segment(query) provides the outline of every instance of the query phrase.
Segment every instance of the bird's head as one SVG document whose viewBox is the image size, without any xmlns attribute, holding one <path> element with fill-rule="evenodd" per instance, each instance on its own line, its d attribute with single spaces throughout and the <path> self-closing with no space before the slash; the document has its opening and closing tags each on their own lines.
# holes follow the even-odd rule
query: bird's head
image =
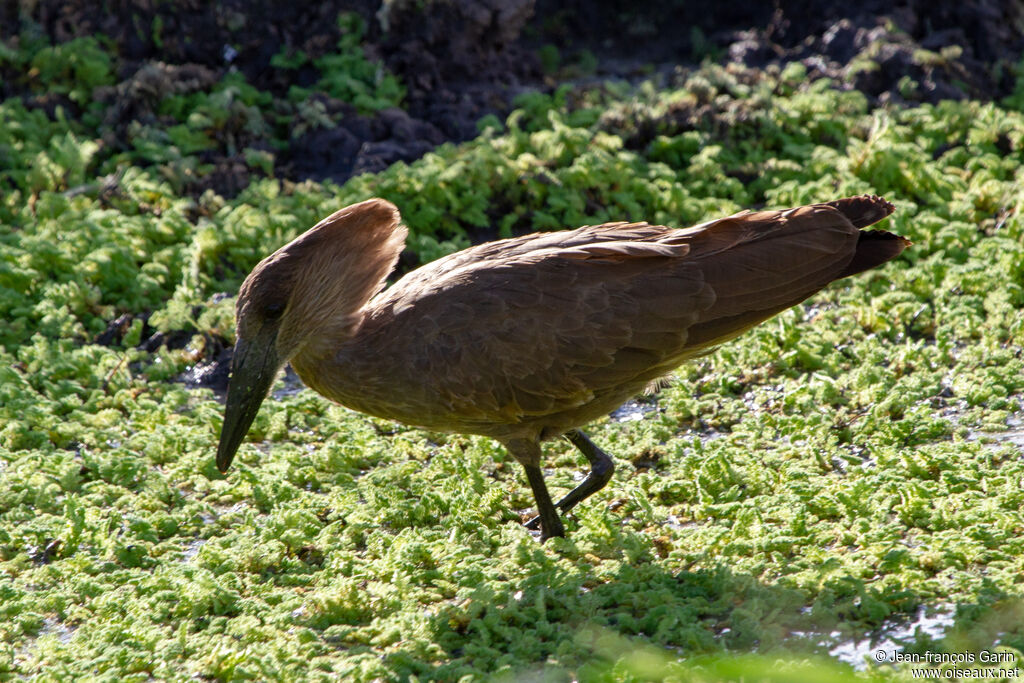
<svg viewBox="0 0 1024 683">
<path fill-rule="evenodd" d="M 382 287 L 404 244 L 406 233 L 395 206 L 381 199 L 372 199 L 339 210 L 257 264 L 241 286 L 236 303 L 236 335 L 224 419 L 217 452 L 217 467 L 225 473 L 276 377 L 287 361 L 310 342 L 340 343 L 352 336 L 361 322 L 363 305 Z"/>
</svg>

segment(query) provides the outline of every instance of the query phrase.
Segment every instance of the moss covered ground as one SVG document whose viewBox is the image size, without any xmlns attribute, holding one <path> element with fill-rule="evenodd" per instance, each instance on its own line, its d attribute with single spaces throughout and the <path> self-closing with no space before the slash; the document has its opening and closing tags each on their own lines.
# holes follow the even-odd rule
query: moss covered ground
<svg viewBox="0 0 1024 683">
<path fill-rule="evenodd" d="M 103 41 L 26 45 L 0 55 L 77 104 L 78 116 L 28 107 L 14 97 L 0 107 L 0 680 L 532 680 L 829 681 L 902 679 L 909 668 L 865 662 L 863 672 L 829 656 L 830 648 L 931 610 L 946 610 L 953 623 L 938 636 L 919 628 L 886 653 L 1003 651 L 1019 667 L 1024 646 L 1024 460 L 1020 443 L 1024 366 L 1024 99 L 881 108 L 827 80 L 809 81 L 799 65 L 762 73 L 713 65 L 657 83 L 596 85 L 523 96 L 509 118 L 481 120 L 480 137 L 339 185 L 273 178 L 273 149 L 238 147 L 254 178 L 237 197 L 186 191 L 204 173 L 203 150 L 256 133 L 285 145 L 299 115 L 307 126 L 327 125 L 295 100 L 281 104 L 232 75 L 202 92 L 163 99 L 160 118 L 117 149 L 103 141 L 103 111 L 94 94 L 114 81 Z M 629 417 L 593 424 L 590 435 L 618 459 L 612 483 L 566 518 L 569 537 L 542 544 L 520 525 L 533 504 L 522 470 L 488 439 L 427 433 L 353 413 L 283 379 L 260 413 L 228 477 L 212 461 L 223 407 L 211 390 L 188 387 L 180 378 L 233 336 L 232 294 L 259 258 L 339 207 L 375 195 L 397 203 L 410 230 L 411 260 L 430 260 L 478 239 L 620 219 L 684 226 L 752 206 L 784 207 L 861 193 L 882 194 L 898 207 L 885 226 L 915 242 L 895 263 L 842 282 L 678 372 L 670 387 L 636 404 Z M 320 84 L 371 109 L 400 102 L 401 85 L 364 68 L 353 43 Z M 573 486 L 584 465 L 570 445 L 548 444 L 548 482 L 557 494 Z M 182 344 L 151 344 L 154 332 L 186 339 Z M 124 330 L 103 334 L 123 315 Z"/>
</svg>

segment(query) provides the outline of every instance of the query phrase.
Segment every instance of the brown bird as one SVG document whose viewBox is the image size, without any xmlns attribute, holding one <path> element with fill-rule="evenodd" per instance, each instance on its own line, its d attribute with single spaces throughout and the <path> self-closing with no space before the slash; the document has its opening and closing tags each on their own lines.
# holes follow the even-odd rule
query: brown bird
<svg viewBox="0 0 1024 683">
<path fill-rule="evenodd" d="M 237 336 L 216 466 L 225 473 L 280 369 L 288 360 L 305 384 L 322 395 L 358 411 L 436 431 L 479 434 L 497 439 L 524 468 L 540 514 L 526 525 L 540 528 L 542 540 L 565 533 L 556 507 L 566 511 L 607 484 L 613 473 L 613 460 L 577 428 L 611 411 L 677 366 L 811 296 L 831 282 L 880 265 L 900 254 L 910 242 L 886 231 L 860 231 L 891 214 L 895 207 L 880 197 L 862 196 L 779 211 L 743 212 L 686 229 L 620 222 L 485 243 L 429 263 L 381 291 L 403 248 L 407 232 L 394 205 L 376 198 L 341 209 L 260 262 L 244 281 L 236 302 Z M 541 441 L 565 435 L 588 459 L 591 470 L 582 483 L 553 505 L 540 469 Z"/>
</svg>

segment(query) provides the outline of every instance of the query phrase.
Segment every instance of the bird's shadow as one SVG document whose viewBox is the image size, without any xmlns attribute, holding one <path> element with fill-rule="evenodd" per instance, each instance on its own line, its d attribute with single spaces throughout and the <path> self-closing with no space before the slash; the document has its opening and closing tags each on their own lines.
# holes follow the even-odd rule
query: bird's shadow
<svg viewBox="0 0 1024 683">
<path fill-rule="evenodd" d="M 878 640 L 893 619 L 905 621 L 924 601 L 924 597 L 902 590 L 880 612 L 868 581 L 845 575 L 815 594 L 781 581 L 770 583 L 752 574 L 718 564 L 675 570 L 655 558 L 658 549 L 643 533 L 627 531 L 606 545 L 622 548 L 622 555 L 598 558 L 569 539 L 557 539 L 546 546 L 522 543 L 517 550 L 520 574 L 500 583 L 482 580 L 471 596 L 448 604 L 432 613 L 421 637 L 385 655 L 386 665 L 404 680 L 413 675 L 422 680 L 456 680 L 482 670 L 521 680 L 570 680 L 605 676 L 624 658 L 639 650 L 665 662 L 697 655 L 754 652 L 794 657 L 825 656 L 843 642 L 863 643 L 862 650 Z M 909 639 L 920 646 L 921 633 Z"/>
</svg>

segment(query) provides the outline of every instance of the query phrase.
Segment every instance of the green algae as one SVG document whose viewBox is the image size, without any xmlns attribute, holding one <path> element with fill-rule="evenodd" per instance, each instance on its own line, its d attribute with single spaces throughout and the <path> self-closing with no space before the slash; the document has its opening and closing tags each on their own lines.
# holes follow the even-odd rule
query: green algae
<svg viewBox="0 0 1024 683">
<path fill-rule="evenodd" d="M 1020 212 L 1024 116 L 1012 106 L 968 101 L 872 110 L 861 95 L 806 80 L 798 68 L 765 75 L 710 65 L 679 83 L 530 94 L 507 120 L 484 126 L 479 138 L 338 186 L 260 179 L 234 198 L 184 195 L 164 171 L 171 158 L 157 152 L 107 156 L 92 125 L 2 102 L 0 203 L 0 519 L 0 678 L 128 680 L 484 680 L 851 680 L 899 678 L 886 667 L 859 674 L 824 657 L 829 649 L 801 632 L 862 634 L 927 605 L 955 605 L 954 623 L 943 640 L 920 634 L 904 643 L 906 651 L 1024 650 L 1021 590 L 1024 462 L 1019 447 L 998 437 L 1020 413 L 1024 381 L 1024 232 Z M 279 391 L 265 403 L 230 475 L 221 477 L 212 462 L 222 407 L 208 390 L 189 390 L 176 381 L 214 338 L 232 338 L 230 293 L 259 258 L 340 206 L 375 194 L 396 202 L 411 230 L 410 247 L 424 261 L 458 248 L 484 227 L 503 235 L 618 219 L 685 225 L 753 205 L 787 206 L 863 192 L 881 193 L 898 206 L 887 227 L 915 241 L 897 262 L 838 284 L 699 361 L 683 366 L 639 421 L 596 423 L 591 435 L 617 458 L 611 484 L 566 519 L 570 536 L 540 545 L 521 525 L 533 501 L 518 465 L 487 439 L 426 433 L 351 413 L 307 391 Z M 583 465 L 567 443 L 547 445 L 550 487 L 570 489 Z M 164 105 L 203 131 L 217 123 L 199 116 L 228 85 Z M 185 348 L 144 350 L 141 315 L 156 329 L 194 335 Z M 76 98 L 108 81 L 101 70 L 56 72 Z M 239 116 L 263 120 L 267 99 L 235 83 Z M 112 319 L 136 315 L 131 332 L 109 346 L 95 343 Z M 180 128 L 166 133 L 183 159 L 208 144 Z M 114 192 L 88 181 L 111 173 Z"/>
</svg>

